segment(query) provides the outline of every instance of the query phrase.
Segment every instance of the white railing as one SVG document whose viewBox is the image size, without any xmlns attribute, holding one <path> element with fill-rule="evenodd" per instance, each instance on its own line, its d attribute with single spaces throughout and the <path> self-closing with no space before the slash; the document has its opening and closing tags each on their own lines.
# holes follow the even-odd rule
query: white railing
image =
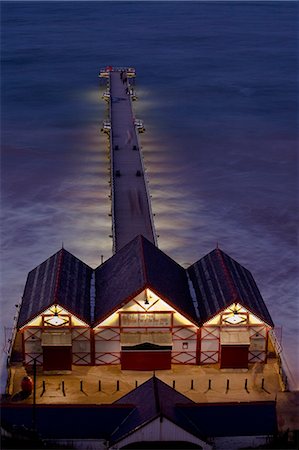
<svg viewBox="0 0 299 450">
<path fill-rule="evenodd" d="M 277 337 L 274 330 L 270 330 L 269 335 L 277 357 L 279 373 L 284 390 L 294 390 L 298 389 L 292 373 L 289 367 L 286 359 L 284 355 L 282 346 Z"/>
<path fill-rule="evenodd" d="M 275 330 L 273 329 L 269 331 L 269 335 L 274 348 L 276 354 L 279 355 L 280 355 L 282 351 L 282 347 L 275 333 Z"/>
<path fill-rule="evenodd" d="M 116 227 L 115 218 L 114 192 L 114 169 L 113 148 L 113 140 L 112 119 L 112 103 L 110 100 L 109 104 L 109 108 L 110 128 L 110 137 L 109 141 L 110 149 L 110 170 L 111 192 L 111 208 L 112 230 L 112 236 L 113 242 L 112 249 L 113 255 L 116 251 L 116 235 L 115 231 Z M 109 83 L 110 81 L 110 75 L 109 77 Z"/>
<path fill-rule="evenodd" d="M 102 131 L 105 132 L 110 132 L 111 128 L 111 122 L 108 120 L 104 120 L 102 126 Z"/>
<path fill-rule="evenodd" d="M 149 190 L 149 183 L 145 169 L 144 159 L 143 154 L 141 148 L 139 137 L 138 128 L 136 125 L 136 118 L 135 121 L 135 130 L 138 146 L 142 170 L 146 192 L 148 204 L 150 216 L 151 227 L 153 235 L 155 246 L 158 246 L 156 230 L 155 231 L 154 219 L 154 215 L 152 209 L 152 205 L 150 199 L 151 198 Z M 131 107 L 133 111 L 132 102 L 132 98 L 130 98 L 131 106 Z M 143 125 L 143 121 L 139 121 L 142 122 L 142 127 Z M 143 129 L 144 131 L 144 126 Z"/>
<path fill-rule="evenodd" d="M 22 305 L 16 305 L 16 312 L 14 316 L 14 320 L 12 329 L 11 330 L 11 336 L 8 340 L 7 342 L 8 344 L 8 348 L 6 352 L 7 354 L 7 367 L 10 363 L 10 361 L 14 343 L 16 338 L 17 332 L 17 325 L 19 317 L 20 311 L 20 306 Z M 5 345 L 6 347 L 6 343 L 5 341 Z M 6 340 L 6 335 L 5 338 Z"/>
</svg>

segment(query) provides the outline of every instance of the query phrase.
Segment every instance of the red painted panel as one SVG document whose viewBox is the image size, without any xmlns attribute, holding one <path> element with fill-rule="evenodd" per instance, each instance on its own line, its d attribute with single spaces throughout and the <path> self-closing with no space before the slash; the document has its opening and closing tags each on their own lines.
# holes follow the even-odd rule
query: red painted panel
<svg viewBox="0 0 299 450">
<path fill-rule="evenodd" d="M 240 346 L 236 345 L 227 345 L 229 346 L 221 345 L 221 357 L 220 368 L 248 368 L 248 356 L 249 346 L 247 345 Z"/>
<path fill-rule="evenodd" d="M 171 369 L 171 351 L 121 351 L 121 370 L 152 370 Z"/>
<path fill-rule="evenodd" d="M 72 370 L 72 350 L 71 346 L 43 346 L 43 370 Z"/>
</svg>

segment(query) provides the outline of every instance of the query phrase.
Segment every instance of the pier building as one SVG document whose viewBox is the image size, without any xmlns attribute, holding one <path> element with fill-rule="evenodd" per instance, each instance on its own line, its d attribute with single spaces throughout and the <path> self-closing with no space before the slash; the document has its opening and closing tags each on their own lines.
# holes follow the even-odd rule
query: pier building
<svg viewBox="0 0 299 450">
<path fill-rule="evenodd" d="M 34 361 L 45 370 L 71 370 L 72 365 L 101 365 L 120 364 L 122 369 L 145 370 L 169 369 L 172 364 L 220 364 L 220 368 L 246 368 L 256 362 L 265 363 L 272 348 L 268 335 L 274 324 L 250 272 L 218 248 L 202 258 L 186 270 L 145 238 L 139 235 L 126 245 L 108 260 L 94 270 L 63 248 L 29 273 L 24 292 L 18 323 L 17 337 L 11 360 L 21 361 L 26 365 L 32 365 Z M 95 296 L 93 300 L 90 294 L 93 283 Z"/>
</svg>

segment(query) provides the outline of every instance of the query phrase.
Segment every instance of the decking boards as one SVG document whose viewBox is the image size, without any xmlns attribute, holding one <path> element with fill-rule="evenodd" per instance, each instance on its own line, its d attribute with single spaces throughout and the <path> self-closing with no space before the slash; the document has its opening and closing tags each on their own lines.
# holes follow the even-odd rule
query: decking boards
<svg viewBox="0 0 299 450">
<path fill-rule="evenodd" d="M 130 95 L 125 91 L 128 87 L 128 80 L 124 84 L 120 75 L 120 71 L 111 71 L 109 83 L 110 87 L 110 116 L 111 128 L 110 135 L 111 157 L 112 201 L 113 237 L 114 242 L 113 249 L 115 253 L 139 234 L 144 236 L 150 241 L 156 244 L 155 233 L 151 213 L 150 200 L 148 194 L 137 134 Z"/>
</svg>

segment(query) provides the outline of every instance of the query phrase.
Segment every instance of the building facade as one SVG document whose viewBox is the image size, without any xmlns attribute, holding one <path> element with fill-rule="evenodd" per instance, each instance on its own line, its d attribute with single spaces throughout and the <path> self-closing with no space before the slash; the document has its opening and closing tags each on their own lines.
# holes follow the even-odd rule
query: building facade
<svg viewBox="0 0 299 450">
<path fill-rule="evenodd" d="M 25 366 L 35 362 L 46 371 L 71 370 L 73 365 L 103 365 L 120 364 L 122 369 L 141 370 L 170 369 L 172 364 L 213 364 L 223 368 L 248 368 L 249 363 L 265 363 L 267 359 L 269 330 L 274 326 L 262 297 L 250 272 L 226 254 L 217 248 L 188 268 L 184 269 L 140 234 L 109 259 L 94 270 L 75 257 L 63 248 L 29 273 L 18 320 L 17 342 L 22 342 L 21 358 Z"/>
</svg>

